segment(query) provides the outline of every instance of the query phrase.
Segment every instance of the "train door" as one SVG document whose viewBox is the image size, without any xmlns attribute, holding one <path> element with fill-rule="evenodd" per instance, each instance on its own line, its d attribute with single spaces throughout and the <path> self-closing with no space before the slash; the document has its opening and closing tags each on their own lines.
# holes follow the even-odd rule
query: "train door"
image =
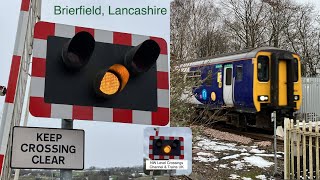
<svg viewBox="0 0 320 180">
<path fill-rule="evenodd" d="M 278 94 L 279 92 L 278 98 L 279 96 L 278 104 L 279 102 L 279 106 L 287 106 L 287 62 L 284 60 L 279 60 L 279 68 L 278 75 L 279 79 L 278 84 L 279 90 Z"/>
<path fill-rule="evenodd" d="M 224 66 L 224 70 L 223 87 L 223 99 L 226 106 L 231 106 L 235 105 L 233 103 L 233 68 L 232 64 L 227 64 L 225 65 Z"/>
</svg>

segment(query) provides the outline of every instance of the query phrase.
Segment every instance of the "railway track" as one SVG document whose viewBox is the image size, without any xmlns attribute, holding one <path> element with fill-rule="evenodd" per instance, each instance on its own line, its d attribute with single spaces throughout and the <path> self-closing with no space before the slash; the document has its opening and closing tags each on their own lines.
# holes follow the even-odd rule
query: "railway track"
<svg viewBox="0 0 320 180">
<path fill-rule="evenodd" d="M 238 129 L 235 129 L 231 127 L 227 128 L 228 127 L 214 126 L 210 128 L 212 128 L 217 130 L 231 133 L 248 137 L 254 140 L 265 141 L 269 141 L 273 142 L 274 141 L 274 137 L 273 134 L 269 134 L 265 132 L 254 132 L 257 130 L 255 129 L 248 128 L 248 131 L 242 131 Z M 278 137 L 277 140 L 277 144 L 282 145 L 284 144 L 283 139 L 282 139 Z"/>
</svg>

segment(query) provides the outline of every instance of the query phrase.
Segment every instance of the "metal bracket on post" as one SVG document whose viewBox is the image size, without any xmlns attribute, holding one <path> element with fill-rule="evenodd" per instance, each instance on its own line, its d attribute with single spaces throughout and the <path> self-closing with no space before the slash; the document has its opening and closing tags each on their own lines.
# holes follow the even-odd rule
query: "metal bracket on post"
<svg viewBox="0 0 320 180">
<path fill-rule="evenodd" d="M 60 179 L 63 180 L 72 180 L 72 170 L 60 170 Z M 62 119 L 61 124 L 61 129 L 73 129 L 73 120 L 69 119 Z"/>
<path fill-rule="evenodd" d="M 276 132 L 277 128 L 276 113 L 276 111 L 273 111 L 271 114 L 271 119 L 274 123 L 274 175 L 275 175 L 279 174 L 277 172 L 277 136 Z"/>
</svg>

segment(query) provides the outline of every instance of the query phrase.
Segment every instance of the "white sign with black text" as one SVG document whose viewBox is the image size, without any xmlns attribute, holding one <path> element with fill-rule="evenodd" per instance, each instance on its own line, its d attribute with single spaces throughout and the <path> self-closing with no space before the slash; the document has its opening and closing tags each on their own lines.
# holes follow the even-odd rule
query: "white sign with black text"
<svg viewBox="0 0 320 180">
<path fill-rule="evenodd" d="M 84 130 L 75 130 L 46 128 L 28 127 L 17 127 L 17 126 L 13 128 L 11 168 L 15 168 L 40 169 L 67 169 L 80 170 L 84 169 Z"/>
</svg>

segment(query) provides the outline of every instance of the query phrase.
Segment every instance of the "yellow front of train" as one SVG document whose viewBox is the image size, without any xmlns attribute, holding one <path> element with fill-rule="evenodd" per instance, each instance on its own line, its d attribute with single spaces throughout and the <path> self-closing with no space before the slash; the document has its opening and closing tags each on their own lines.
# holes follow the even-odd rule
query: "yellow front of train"
<svg viewBox="0 0 320 180">
<path fill-rule="evenodd" d="M 256 54 L 255 58 L 252 59 L 254 76 L 253 81 L 253 99 L 255 107 L 258 112 L 264 111 L 269 112 L 275 110 L 277 110 L 285 115 L 291 116 L 293 112 L 299 110 L 302 102 L 302 91 L 301 68 L 301 61 L 300 56 L 294 53 L 288 51 L 280 50 L 272 50 L 268 51 L 260 51 Z"/>
</svg>

